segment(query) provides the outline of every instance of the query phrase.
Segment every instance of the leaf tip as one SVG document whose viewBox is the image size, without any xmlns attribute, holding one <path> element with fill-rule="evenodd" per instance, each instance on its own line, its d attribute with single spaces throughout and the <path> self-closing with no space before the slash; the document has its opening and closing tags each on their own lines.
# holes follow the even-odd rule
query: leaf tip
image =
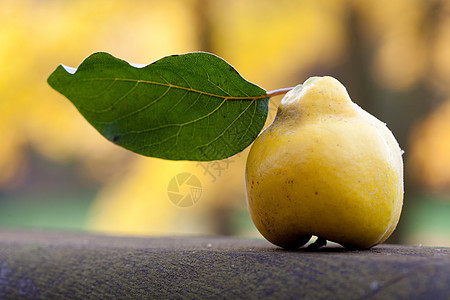
<svg viewBox="0 0 450 300">
<path fill-rule="evenodd" d="M 60 64 L 50 75 L 47 79 L 47 84 L 48 82 L 49 86 L 58 91 L 59 84 L 61 80 L 61 69 L 64 69 L 63 68 Z M 63 71 L 63 73 L 67 73 L 64 70 Z"/>
</svg>

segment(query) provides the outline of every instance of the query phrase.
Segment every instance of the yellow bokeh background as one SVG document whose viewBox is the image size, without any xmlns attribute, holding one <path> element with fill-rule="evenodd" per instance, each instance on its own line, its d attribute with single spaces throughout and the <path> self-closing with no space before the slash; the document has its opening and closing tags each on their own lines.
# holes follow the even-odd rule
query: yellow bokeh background
<svg viewBox="0 0 450 300">
<path fill-rule="evenodd" d="M 246 212 L 244 177 L 245 162 L 248 150 L 226 160 L 217 162 L 175 162 L 143 157 L 124 150 L 107 141 L 86 122 L 69 101 L 48 86 L 46 79 L 59 63 L 75 67 L 92 52 L 103 51 L 133 63 L 147 64 L 164 56 L 200 50 L 213 52 L 227 60 L 247 79 L 269 90 L 297 85 L 313 75 L 333 75 L 346 85 L 353 100 L 388 124 L 405 150 L 406 189 L 404 215 L 392 242 L 450 246 L 450 54 L 450 5 L 447 1 L 403 0 L 360 1 L 344 0 L 261 1 L 251 0 L 201 0 L 137 1 L 75 0 L 69 1 L 3 0 L 0 11 L 0 227 L 37 227 L 65 229 L 64 222 L 30 222 L 34 214 L 22 215 L 12 200 L 25 193 L 29 199 L 20 207 L 40 207 L 32 195 L 44 198 L 56 189 L 75 198 L 83 196 L 83 188 L 92 192 L 82 216 L 71 229 L 118 234 L 171 235 L 192 234 L 199 235 L 228 234 L 259 237 Z M 168 193 L 168 183 L 181 172 L 193 174 L 201 181 L 201 196 L 193 206 L 180 207 L 171 202 Z M 46 184 L 41 173 L 50 168 L 60 179 Z M 268 124 L 273 120 L 280 97 L 271 98 Z M 56 213 L 61 219 L 70 218 L 72 203 Z"/>
</svg>

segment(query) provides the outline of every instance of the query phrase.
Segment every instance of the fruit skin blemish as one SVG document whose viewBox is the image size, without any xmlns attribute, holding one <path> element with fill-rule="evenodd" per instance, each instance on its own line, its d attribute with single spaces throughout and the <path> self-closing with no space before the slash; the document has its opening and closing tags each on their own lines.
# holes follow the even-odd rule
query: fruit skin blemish
<svg viewBox="0 0 450 300">
<path fill-rule="evenodd" d="M 318 237 L 317 246 L 322 246 L 329 240 L 350 248 L 366 249 L 381 243 L 391 235 L 397 224 L 401 213 L 403 198 L 403 170 L 402 151 L 392 133 L 385 124 L 361 108 L 351 100 L 344 86 L 337 79 L 327 77 L 312 77 L 286 94 L 280 104 L 275 121 L 258 136 L 252 146 L 247 160 L 246 175 L 247 203 L 252 220 L 259 231 L 270 242 L 284 248 L 298 248 L 307 243 L 313 234 Z"/>
</svg>

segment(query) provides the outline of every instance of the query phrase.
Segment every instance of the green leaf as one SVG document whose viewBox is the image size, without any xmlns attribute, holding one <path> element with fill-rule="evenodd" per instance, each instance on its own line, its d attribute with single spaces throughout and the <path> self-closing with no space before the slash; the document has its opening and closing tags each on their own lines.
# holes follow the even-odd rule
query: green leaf
<svg viewBox="0 0 450 300">
<path fill-rule="evenodd" d="M 250 145 L 260 132 L 267 118 L 269 97 L 265 90 L 247 81 L 230 65 L 222 59 L 212 54 L 203 52 L 188 53 L 188 54 L 169 56 L 143 67 L 130 64 L 107 53 L 94 53 L 82 62 L 77 70 L 61 65 L 48 78 L 49 85 L 68 98 L 85 118 L 107 139 L 127 149 L 143 155 L 173 160 L 189 160 L 206 161 L 226 158 L 238 153 Z"/>
</svg>

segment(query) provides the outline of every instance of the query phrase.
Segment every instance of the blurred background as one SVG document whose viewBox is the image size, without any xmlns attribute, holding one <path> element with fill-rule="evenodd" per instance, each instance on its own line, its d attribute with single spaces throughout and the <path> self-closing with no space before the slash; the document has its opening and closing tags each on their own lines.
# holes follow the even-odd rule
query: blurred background
<svg viewBox="0 0 450 300">
<path fill-rule="evenodd" d="M 99 0 L 2 0 L 0 17 L 0 228 L 35 228 L 99 232 L 111 234 L 151 235 L 214 234 L 259 237 L 247 213 L 244 180 L 244 167 L 248 150 L 226 160 L 213 162 L 173 162 L 139 156 L 118 147 L 107 141 L 84 120 L 69 101 L 48 86 L 46 79 L 59 63 L 75 67 L 92 52 L 105 51 L 132 63 L 147 64 L 164 56 L 200 50 L 212 52 L 226 59 L 248 80 L 270 90 L 298 85 L 313 75 L 332 75 L 343 83 L 354 101 L 387 124 L 405 151 L 405 192 L 404 207 L 399 226 L 389 242 L 450 247 L 450 2 L 443 0 L 305 0 L 299 1 L 237 0 L 121 1 Z M 268 125 L 274 119 L 281 96 L 271 99 Z M 173 194 L 189 195 L 192 205 L 175 204 Z M 183 184 L 184 173 L 199 180 Z M 190 195 L 191 187 L 195 187 L 196 193 Z"/>
</svg>

